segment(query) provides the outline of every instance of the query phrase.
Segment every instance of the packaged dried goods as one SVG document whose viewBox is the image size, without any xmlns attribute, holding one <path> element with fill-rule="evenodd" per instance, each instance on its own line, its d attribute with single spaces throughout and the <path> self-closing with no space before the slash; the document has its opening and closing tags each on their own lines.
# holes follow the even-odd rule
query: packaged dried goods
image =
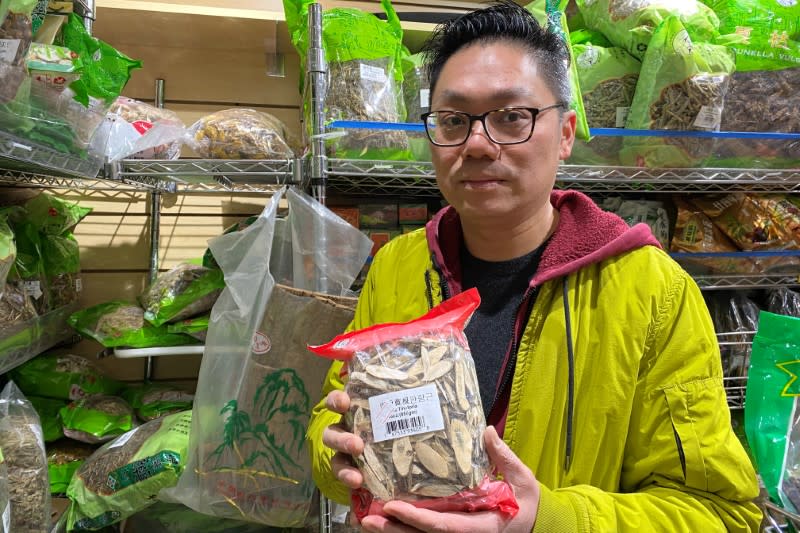
<svg viewBox="0 0 800 533">
<path fill-rule="evenodd" d="M 186 132 L 186 127 L 175 112 L 165 109 L 159 108 L 143 102 L 120 96 L 114 102 L 109 111 L 110 131 L 105 155 L 112 161 L 125 158 L 132 159 L 177 159 L 180 155 L 182 143 Z"/>
<path fill-rule="evenodd" d="M 138 418 L 145 422 L 182 411 L 191 410 L 194 395 L 171 385 L 159 383 L 145 383 L 130 387 L 123 392 L 122 396 L 134 409 Z"/>
<path fill-rule="evenodd" d="M 180 320 L 210 311 L 215 302 L 225 285 L 222 271 L 217 269 L 211 269 L 198 265 L 183 263 L 169 271 L 158 275 L 155 281 L 140 295 L 140 302 L 145 311 L 144 316 L 147 321 L 156 326 Z"/>
<path fill-rule="evenodd" d="M 37 313 L 31 298 L 24 289 L 15 284 L 6 283 L 0 295 L 0 337 L 6 336 L 3 334 L 15 328 L 13 327 L 36 317 Z"/>
<path fill-rule="evenodd" d="M 9 483 L 7 466 L 1 448 L 0 451 L 0 533 L 10 533 L 6 527 L 6 524 L 10 524 L 11 514 L 9 499 Z"/>
<path fill-rule="evenodd" d="M 203 158 L 220 159 L 289 159 L 294 157 L 294 153 L 287 141 L 288 132 L 284 124 L 275 117 L 267 113 L 247 108 L 233 108 L 213 113 L 202 118 L 188 128 L 187 144 Z"/>
<path fill-rule="evenodd" d="M 47 458 L 50 488 L 51 494 L 65 494 L 74 474 L 81 466 L 94 452 L 96 447 L 83 443 L 66 439 L 47 445 Z"/>
<path fill-rule="evenodd" d="M 767 311 L 776 314 L 791 316 L 800 318 L 800 293 L 786 287 L 780 287 L 769 291 L 767 303 Z"/>
<path fill-rule="evenodd" d="M 694 41 L 677 17 L 668 17 L 656 30 L 645 55 L 626 127 L 631 129 L 719 131 L 730 77 L 734 70 L 734 54 L 724 46 Z M 658 168 L 698 166 L 713 154 L 714 139 L 691 137 L 625 137 L 622 162 L 626 165 Z"/>
<path fill-rule="evenodd" d="M 723 367 L 723 372 L 726 377 L 745 377 L 750 363 L 752 334 L 758 329 L 758 319 L 760 310 L 757 304 L 743 294 L 735 294 L 731 295 L 723 292 L 712 299 L 709 306 L 717 333 L 720 340 L 720 349 Z"/>
<path fill-rule="evenodd" d="M 13 533 L 46 533 L 50 531 L 50 494 L 45 449 L 40 422 L 35 410 L 13 382 L 9 382 L 0 393 L 0 445 L 7 469 L 7 477 L 11 512 L 8 532 Z"/>
<path fill-rule="evenodd" d="M 628 200 L 617 197 L 611 197 L 605 199 L 602 205 L 603 208 L 613 212 L 619 216 L 630 226 L 640 223 L 645 223 L 650 227 L 652 232 L 663 248 L 668 249 L 670 233 L 670 223 L 665 204 L 661 201 L 651 200 Z"/>
<path fill-rule="evenodd" d="M 108 441 L 130 430 L 136 426 L 134 411 L 126 401 L 119 397 L 96 394 L 72 402 L 60 410 L 64 433 L 69 438 L 90 444 L 96 444 Z"/>
<path fill-rule="evenodd" d="M 25 218 L 40 233 L 47 235 L 61 235 L 72 229 L 90 213 L 93 209 L 62 199 L 55 195 L 47 193 L 41 193 L 24 203 Z"/>
<path fill-rule="evenodd" d="M 67 405 L 67 401 L 47 397 L 35 396 L 25 393 L 28 400 L 37 412 L 40 420 L 44 442 L 49 443 L 64 437 L 62 425 L 60 417 L 60 410 Z"/>
<path fill-rule="evenodd" d="M 27 77 L 25 62 L 26 55 L 33 39 L 32 12 L 36 4 L 36 0 L 18 0 L 4 5 L 0 10 L 0 43 L 4 44 L 0 51 L 0 78 L 3 82 L 0 86 L 0 104 L 5 104 L 14 99 L 20 87 Z"/>
<path fill-rule="evenodd" d="M 210 314 L 208 314 L 186 319 L 173 323 L 168 324 L 167 329 L 169 333 L 180 333 L 188 335 L 200 341 L 205 341 L 209 325 Z"/>
<path fill-rule="evenodd" d="M 148 422 L 107 443 L 85 461 L 72 478 L 66 493 L 73 504 L 68 511 L 67 526 L 68 531 L 94 531 L 121 521 L 131 515 L 152 505 L 161 490 L 175 485 L 185 465 L 192 415 L 190 410 Z"/>
<path fill-rule="evenodd" d="M 192 344 L 196 344 L 197 340 L 187 335 L 176 333 L 169 333 L 166 326 L 154 326 L 145 320 L 144 315 L 145 311 L 137 305 L 131 303 L 119 301 L 113 301 L 95 305 L 72 314 L 67 322 L 80 333 L 93 339 L 106 347 L 120 347 L 143 348 L 158 346 L 176 346 Z"/>
<path fill-rule="evenodd" d="M 122 384 L 108 377 L 95 365 L 87 358 L 67 353 L 49 353 L 38 356 L 12 371 L 11 376 L 23 392 L 28 395 L 46 397 L 64 400 L 76 400 L 92 394 L 104 394 L 113 395 L 121 390 Z"/>
<path fill-rule="evenodd" d="M 9 273 L 15 262 L 17 253 L 16 245 L 13 232 L 6 219 L 6 215 L 0 213 L 0 295 L 1 297 Z"/>
<path fill-rule="evenodd" d="M 657 27 L 670 16 L 674 16 L 685 26 L 694 41 L 709 41 L 719 33 L 720 21 L 712 9 L 697 0 L 577 0 L 577 4 L 584 21 L 589 28 L 600 32 L 608 38 L 615 46 L 624 48 L 636 58 L 643 59 Z"/>
<path fill-rule="evenodd" d="M 365 490 L 354 491 L 352 504 L 358 518 L 381 512 L 383 502 L 400 499 L 420 507 L 446 511 L 457 511 L 498 509 L 513 516 L 518 509 L 512 490 L 506 483 L 493 479 L 483 440 L 485 422 L 474 363 L 462 329 L 481 301 L 475 288 L 440 304 L 422 317 L 407 323 L 379 325 L 338 336 L 325 345 L 309 347 L 317 355 L 347 361 L 345 392 L 351 397 L 351 407 L 345 417 L 346 426 L 364 441 L 364 453 L 353 458 L 364 477 Z"/>
</svg>

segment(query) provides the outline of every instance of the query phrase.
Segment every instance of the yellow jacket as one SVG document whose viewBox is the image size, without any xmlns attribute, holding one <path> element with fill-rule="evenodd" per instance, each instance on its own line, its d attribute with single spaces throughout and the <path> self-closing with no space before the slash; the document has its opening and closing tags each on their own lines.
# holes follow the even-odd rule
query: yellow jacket
<svg viewBox="0 0 800 533">
<path fill-rule="evenodd" d="M 593 532 L 634 531 L 757 531 L 762 514 L 751 501 L 759 491 L 752 465 L 733 432 L 723 386 L 720 354 L 710 317 L 696 283 L 655 243 L 645 224 L 628 229 L 618 217 L 602 212 L 579 192 L 554 192 L 551 201 L 560 211 L 559 227 L 548 243 L 531 286 L 539 291 L 518 344 L 516 363 L 505 416 L 503 439 L 542 483 L 539 510 L 534 531 Z M 372 265 L 350 329 L 360 329 L 376 323 L 407 321 L 422 315 L 448 295 L 459 291 L 457 257 L 452 248 L 461 236 L 456 212 L 446 208 L 425 228 L 392 240 L 378 253 Z M 340 416 L 326 409 L 323 400 L 315 407 L 307 434 L 316 481 L 325 496 L 349 504 L 349 490 L 332 476 L 330 465 L 332 451 L 321 444 L 323 428 L 339 421 Z M 340 362 L 332 364 L 323 394 L 344 386 L 339 377 Z"/>
</svg>

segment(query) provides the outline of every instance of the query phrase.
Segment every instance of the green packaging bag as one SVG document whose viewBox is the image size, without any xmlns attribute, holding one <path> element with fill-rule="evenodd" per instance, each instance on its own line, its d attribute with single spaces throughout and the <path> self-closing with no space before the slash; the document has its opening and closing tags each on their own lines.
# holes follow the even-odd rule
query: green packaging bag
<svg viewBox="0 0 800 533">
<path fill-rule="evenodd" d="M 800 318 L 792 317 L 761 311 L 759 317 L 759 326 L 753 341 L 750 366 L 745 397 L 745 432 L 755 459 L 757 469 L 772 500 L 795 512 L 800 508 L 800 425 L 798 421 L 800 414 L 796 401 L 800 395 Z"/>
<path fill-rule="evenodd" d="M 146 383 L 129 387 L 122 393 L 122 397 L 133 407 L 139 419 L 145 422 L 178 412 L 192 409 L 194 395 L 176 387 L 160 383 Z"/>
<path fill-rule="evenodd" d="M 32 198 L 24 204 L 25 218 L 39 233 L 47 235 L 61 235 L 72 229 L 93 210 L 62 199 L 57 196 L 43 192 Z"/>
<path fill-rule="evenodd" d="M 403 95 L 407 116 L 407 122 L 421 124 L 421 114 L 430 111 L 430 82 L 424 60 L 424 54 L 409 54 L 403 56 Z M 407 132 L 410 148 L 414 159 L 418 161 L 431 161 L 432 157 L 428 138 L 426 132 Z"/>
<path fill-rule="evenodd" d="M 94 452 L 95 448 L 87 444 L 64 439 L 47 446 L 47 454 L 48 470 L 51 494 L 65 494 L 74 474 L 81 466 Z"/>
<path fill-rule="evenodd" d="M 5 284 L 9 273 L 16 259 L 17 251 L 14 235 L 7 221 L 7 215 L 0 213 L 0 294 L 2 294 L 2 288 Z"/>
<path fill-rule="evenodd" d="M 143 348 L 160 346 L 164 347 L 197 344 L 197 340 L 186 335 L 168 332 L 166 326 L 154 326 L 145 321 L 143 309 L 137 305 L 121 301 L 113 301 L 95 305 L 72 314 L 68 319 L 68 323 L 81 334 L 92 338 L 107 348 L 118 347 Z"/>
<path fill-rule="evenodd" d="M 70 401 L 79 399 L 92 394 L 104 394 L 113 395 L 121 390 L 122 384 L 106 376 L 87 358 L 71 354 L 47 353 L 34 358 L 13 370 L 11 374 L 12 378 L 25 394 Z"/>
<path fill-rule="evenodd" d="M 614 47 L 607 48 L 589 43 L 573 45 L 577 69 L 588 125 L 592 128 L 623 128 L 632 103 L 641 67 L 641 63 L 622 48 Z M 588 141 L 576 140 L 569 162 L 576 164 L 601 164 L 612 165 L 619 164 L 619 153 L 623 144 L 623 137 L 595 137 Z"/>
<path fill-rule="evenodd" d="M 222 271 L 218 269 L 211 269 L 198 265 L 183 263 L 167 272 L 159 274 L 155 282 L 144 291 L 140 297 L 140 302 L 145 311 L 144 318 L 155 326 L 160 326 L 168 322 L 174 322 L 210 311 L 225 286 L 224 277 Z"/>
<path fill-rule="evenodd" d="M 719 34 L 719 20 L 712 10 L 698 0 L 646 0 L 630 1 L 608 0 L 576 0 L 577 5 L 588 28 L 602 33 L 616 46 L 624 48 L 636 58 L 642 61 L 656 28 L 671 15 L 677 17 L 687 30 L 694 41 L 710 41 Z"/>
<path fill-rule="evenodd" d="M 340 120 L 388 122 L 405 122 L 406 114 L 402 93 L 403 73 L 402 61 L 405 51 L 402 43 L 403 33 L 399 19 L 389 0 L 380 0 L 387 19 L 382 21 L 374 15 L 355 8 L 336 8 L 325 10 L 322 15 L 322 38 L 328 69 L 328 79 L 325 114 L 328 122 Z M 349 129 L 340 132 L 344 135 L 328 141 L 328 155 L 337 158 L 395 160 L 412 160 L 406 133 L 402 131 Z M 308 7 L 314 0 L 284 0 L 283 4 L 288 28 L 292 42 L 301 58 L 305 57 L 309 46 L 307 22 Z M 301 94 L 305 75 L 301 73 Z"/>
<path fill-rule="evenodd" d="M 724 46 L 693 42 L 678 17 L 669 17 L 655 30 L 644 60 L 626 125 L 630 129 L 718 131 L 724 107 L 724 101 L 731 74 L 734 70 L 734 58 L 732 52 Z M 714 139 L 690 137 L 626 137 L 621 157 L 623 165 L 656 168 L 683 167 L 698 167 L 713 154 Z"/>
<path fill-rule="evenodd" d="M 108 441 L 130 430 L 136 426 L 133 410 L 127 402 L 119 397 L 104 395 L 93 395 L 72 402 L 60 410 L 63 427 L 64 435 L 72 439 L 91 444 L 96 444 Z"/>
<path fill-rule="evenodd" d="M 209 326 L 210 314 L 200 316 L 183 320 L 172 324 L 168 324 L 167 329 L 169 333 L 180 333 L 188 335 L 201 341 L 205 341 Z"/>
<path fill-rule="evenodd" d="M 66 492 L 72 502 L 68 518 L 68 531 L 93 531 L 120 521 L 155 503 L 156 497 L 161 490 L 175 485 L 185 464 L 191 423 L 191 411 L 186 411 L 148 422 L 106 444 L 84 463 L 74 476 Z"/>
<path fill-rule="evenodd" d="M 47 443 L 56 441 L 64 436 L 60 415 L 60 410 L 67 405 L 66 401 L 50 398 L 35 396 L 25 393 L 28 400 L 33 406 L 40 418 L 44 440 Z M 17 383 L 17 384 L 24 393 L 24 389 Z"/>
<path fill-rule="evenodd" d="M 60 235 L 43 235 L 41 245 L 46 286 L 48 293 L 48 303 L 51 310 L 78 302 L 82 288 L 82 280 L 80 276 L 80 256 L 78 243 L 71 231 Z"/>
<path fill-rule="evenodd" d="M 567 45 L 570 63 L 569 70 L 569 77 L 571 97 L 570 108 L 575 111 L 577 117 L 576 128 L 576 139 L 589 140 L 589 126 L 587 122 L 581 90 L 574 52 L 570 41 L 565 12 L 568 0 L 536 0 L 524 7 L 535 16 L 538 22 L 546 27 L 549 31 L 559 34 Z"/>
</svg>

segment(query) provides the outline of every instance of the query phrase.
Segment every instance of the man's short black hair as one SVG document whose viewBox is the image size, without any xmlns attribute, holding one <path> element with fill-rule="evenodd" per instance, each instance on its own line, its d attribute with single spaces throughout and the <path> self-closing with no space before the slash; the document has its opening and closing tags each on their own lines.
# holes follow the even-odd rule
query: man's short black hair
<svg viewBox="0 0 800 533">
<path fill-rule="evenodd" d="M 569 54 L 561 33 L 551 32 L 542 27 L 528 10 L 509 0 L 499 0 L 488 7 L 467 13 L 459 17 L 439 25 L 423 47 L 432 94 L 442 69 L 451 56 L 463 48 L 476 44 L 487 44 L 497 42 L 505 42 L 518 45 L 529 53 L 536 62 L 547 86 L 559 102 L 570 103 L 569 66 Z"/>
</svg>

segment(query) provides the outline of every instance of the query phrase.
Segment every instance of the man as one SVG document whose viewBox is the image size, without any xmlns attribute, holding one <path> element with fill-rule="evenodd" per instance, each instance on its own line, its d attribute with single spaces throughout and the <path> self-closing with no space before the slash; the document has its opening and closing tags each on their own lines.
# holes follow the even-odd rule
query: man
<svg viewBox="0 0 800 533">
<path fill-rule="evenodd" d="M 758 492 L 753 468 L 731 429 L 722 380 L 720 356 L 709 315 L 697 285 L 661 249 L 645 224 L 629 228 L 618 217 L 604 212 L 581 193 L 553 191 L 558 163 L 570 155 L 577 118 L 569 109 L 568 56 L 561 38 L 543 30 L 524 9 L 505 1 L 444 24 L 428 44 L 432 112 L 425 117 L 439 189 L 449 204 L 424 229 L 393 240 L 375 256 L 350 329 L 416 318 L 449 296 L 477 286 L 483 300 L 466 331 L 475 361 L 488 428 L 484 436 L 490 459 L 514 490 L 521 511 L 512 520 L 498 513 L 436 513 L 401 502 L 388 502 L 383 509 L 392 519 L 370 515 L 361 522 L 363 530 L 392 532 L 441 531 L 756 531 L 761 513 L 751 502 Z M 363 451 L 363 441 L 338 425 L 350 402 L 339 376 L 340 364 L 334 364 L 328 376 L 327 397 L 316 407 L 308 432 L 316 481 L 325 495 L 343 503 L 363 479 L 350 460 Z"/>
</svg>

